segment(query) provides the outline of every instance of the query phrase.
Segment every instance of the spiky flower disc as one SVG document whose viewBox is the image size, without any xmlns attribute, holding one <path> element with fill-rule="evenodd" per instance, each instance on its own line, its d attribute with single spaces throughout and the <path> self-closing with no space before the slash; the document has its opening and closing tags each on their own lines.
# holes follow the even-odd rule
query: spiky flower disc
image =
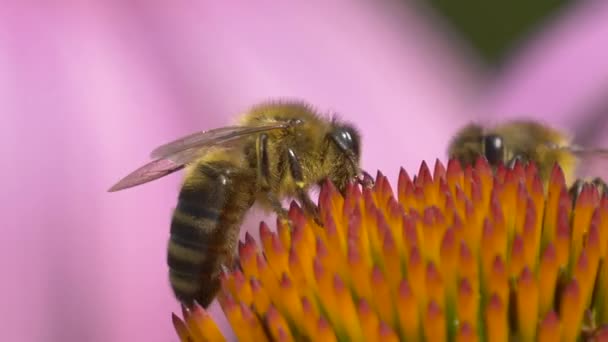
<svg viewBox="0 0 608 342">
<path fill-rule="evenodd" d="M 372 189 L 348 186 L 344 199 L 329 182 L 321 190 L 319 205 L 324 227 L 320 227 L 294 203 L 289 210 L 291 226 L 279 221 L 274 233 L 263 222 L 260 227 L 261 247 L 249 235 L 239 247 L 241 269 L 225 275 L 218 299 L 239 341 L 396 341 L 400 340 L 455 341 L 574 341 L 578 339 L 600 339 L 608 336 L 608 330 L 602 327 L 608 320 L 608 267 L 604 261 L 608 253 L 608 199 L 600 197 L 595 187 L 585 187 L 573 208 L 561 169 L 556 166 L 545 190 L 534 165 L 517 165 L 512 169 L 500 168 L 494 173 L 483 159 L 474 166 L 462 169 L 457 161 L 449 161 L 447 169 L 437 160 L 432 175 L 425 162 L 412 180 L 402 168 L 395 195 L 386 177 L 379 173 Z M 215 341 L 223 339 L 217 327 L 202 308 L 184 312 L 184 322 L 174 315 L 174 325 L 183 341 Z"/>
</svg>

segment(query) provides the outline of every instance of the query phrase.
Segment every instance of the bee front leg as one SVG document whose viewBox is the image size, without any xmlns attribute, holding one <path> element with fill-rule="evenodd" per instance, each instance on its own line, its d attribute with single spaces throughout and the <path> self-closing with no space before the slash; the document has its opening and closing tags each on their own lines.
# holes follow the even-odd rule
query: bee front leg
<svg viewBox="0 0 608 342">
<path fill-rule="evenodd" d="M 582 179 L 577 179 L 575 183 L 570 187 L 569 192 L 572 199 L 573 205 L 574 206 L 583 189 L 585 184 L 589 184 L 588 182 Z M 590 184 L 594 186 L 598 191 L 601 197 L 608 196 L 608 186 L 604 180 L 596 176 L 590 183 Z"/>
<path fill-rule="evenodd" d="M 598 189 L 600 196 L 600 197 L 607 196 L 608 196 L 608 186 L 604 180 L 601 178 L 597 177 L 592 180 L 592 184 Z"/>
<path fill-rule="evenodd" d="M 268 201 L 274 212 L 283 220 L 288 220 L 288 211 L 284 209 L 278 197 L 271 191 L 270 180 L 271 174 L 267 144 L 268 138 L 267 134 L 260 134 L 256 141 L 257 174 L 257 176 L 261 189 L 261 191 L 265 193 Z"/>
<path fill-rule="evenodd" d="M 292 177 L 295 182 L 297 190 L 297 197 L 306 212 L 313 217 L 315 221 L 318 225 L 322 226 L 318 207 L 310 197 L 308 193 L 305 188 L 305 184 L 302 171 L 301 165 L 295 153 L 292 149 L 287 149 L 288 157 L 291 174 Z"/>
</svg>

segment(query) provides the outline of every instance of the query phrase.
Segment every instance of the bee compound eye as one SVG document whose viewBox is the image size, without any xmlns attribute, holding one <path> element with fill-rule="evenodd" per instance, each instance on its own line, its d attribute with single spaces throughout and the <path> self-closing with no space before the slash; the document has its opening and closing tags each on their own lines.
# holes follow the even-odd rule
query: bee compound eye
<svg viewBox="0 0 608 342">
<path fill-rule="evenodd" d="M 483 138 L 484 155 L 488 161 L 491 165 L 496 165 L 503 160 L 504 156 L 504 146 L 502 137 L 495 135 L 488 135 Z"/>
</svg>

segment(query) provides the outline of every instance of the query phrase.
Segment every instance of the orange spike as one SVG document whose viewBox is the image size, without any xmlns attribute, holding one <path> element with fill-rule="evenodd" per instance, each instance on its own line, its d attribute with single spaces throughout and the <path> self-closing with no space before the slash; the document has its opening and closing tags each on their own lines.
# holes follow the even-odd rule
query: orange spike
<svg viewBox="0 0 608 342">
<path fill-rule="evenodd" d="M 584 308 L 581 296 L 580 288 L 576 280 L 572 280 L 564 289 L 561 295 L 561 303 L 560 312 L 562 327 L 562 340 L 569 341 L 575 341 L 579 333 L 582 321 Z"/>
<path fill-rule="evenodd" d="M 530 270 L 526 266 L 523 270 L 517 282 L 517 288 L 516 292 L 517 296 L 517 324 L 520 336 L 522 341 L 533 341 L 536 336 L 536 330 L 538 315 L 538 307 L 539 295 L 537 282 Z"/>
<path fill-rule="evenodd" d="M 426 253 L 426 258 L 433 262 L 438 263 L 440 259 L 439 255 L 441 242 L 445 229 L 445 218 L 442 212 L 436 206 L 431 206 L 424 210 L 422 222 L 424 227 L 424 249 Z"/>
<path fill-rule="evenodd" d="M 336 322 L 340 329 L 345 331 L 350 340 L 356 340 L 360 339 L 362 335 L 361 326 L 353 300 L 350 292 L 338 275 L 334 275 L 333 284 L 333 291 L 335 298 L 336 307 L 334 309 L 337 314 L 332 321 Z"/>
<path fill-rule="evenodd" d="M 398 313 L 400 326 L 402 330 L 402 333 L 406 340 L 417 341 L 420 337 L 420 328 L 419 330 L 420 321 L 417 300 L 408 282 L 404 279 L 400 283 L 397 300 Z"/>
<path fill-rule="evenodd" d="M 282 244 L 285 248 L 288 251 L 291 247 L 291 227 L 290 227 L 288 222 L 277 217 L 277 223 L 276 221 L 277 229 L 277 234 Z"/>
<path fill-rule="evenodd" d="M 458 321 L 462 323 L 467 324 L 476 331 L 477 327 L 479 293 L 474 290 L 468 278 L 464 278 L 460 283 L 458 294 L 458 298 L 456 307 L 457 313 Z"/>
<path fill-rule="evenodd" d="M 573 212 L 571 242 L 571 254 L 573 258 L 578 258 L 582 245 L 583 237 L 588 231 L 593 213 L 595 208 L 599 202 L 598 192 L 596 188 L 590 184 L 585 184 L 579 196 L 576 201 L 575 207 Z"/>
<path fill-rule="evenodd" d="M 344 200 L 335 186 L 330 180 L 326 180 L 321 188 L 319 195 L 319 208 L 321 217 L 337 217 L 337 213 L 343 212 Z"/>
<path fill-rule="evenodd" d="M 185 323 L 176 315 L 172 312 L 172 321 L 174 328 L 182 342 L 187 342 L 191 341 L 194 337 L 191 337 L 187 327 Z"/>
<path fill-rule="evenodd" d="M 510 259 L 511 257 L 509 268 L 509 277 L 514 278 L 518 276 L 526 265 L 525 263 L 524 246 L 523 238 L 519 235 L 515 235 L 511 248 L 511 254 Z"/>
<path fill-rule="evenodd" d="M 507 321 L 507 309 L 500 295 L 493 294 L 491 297 L 485 311 L 485 317 L 488 341 L 497 342 L 505 342 L 509 340 L 509 333 Z"/>
<path fill-rule="evenodd" d="M 294 321 L 300 321 L 303 315 L 302 311 L 301 300 L 300 295 L 291 280 L 287 274 L 283 274 L 280 283 L 280 289 L 277 294 L 278 299 L 276 303 L 275 303 L 282 313 L 287 315 L 287 317 Z"/>
<path fill-rule="evenodd" d="M 479 340 L 479 339 L 474 329 L 469 323 L 470 322 L 463 322 L 465 323 L 461 324 L 458 330 L 456 337 L 456 341 L 459 342 L 475 342 Z"/>
<path fill-rule="evenodd" d="M 360 298 L 371 298 L 371 292 L 372 294 L 370 278 L 371 279 L 370 272 L 359 251 L 352 243 L 348 250 L 348 265 L 349 273 L 351 277 L 350 281 L 353 287 L 355 294 Z"/>
<path fill-rule="evenodd" d="M 260 316 L 264 316 L 270 306 L 270 299 L 267 292 L 264 289 L 261 284 L 258 280 L 254 278 L 255 279 L 251 279 L 250 284 L 252 292 L 253 302 L 253 308 Z"/>
<path fill-rule="evenodd" d="M 284 318 L 275 308 L 271 306 L 268 311 L 266 318 L 268 329 L 270 333 L 274 340 L 281 341 L 295 341 L 288 326 Z M 243 329 L 235 329 L 238 330 L 245 330 Z"/>
<path fill-rule="evenodd" d="M 401 168 L 400 171 L 398 181 L 398 200 L 402 207 L 406 210 L 410 208 L 414 205 L 414 185 L 410 178 L 405 169 Z"/>
<path fill-rule="evenodd" d="M 225 314 L 228 321 L 232 327 L 241 326 L 246 326 L 240 307 L 234 300 L 230 295 L 222 295 L 217 297 L 221 307 Z M 234 333 L 239 341 L 252 341 L 252 337 L 248 329 L 234 329 Z"/>
<path fill-rule="evenodd" d="M 556 163 L 551 173 L 550 179 L 548 183 L 547 190 L 548 194 L 546 203 L 543 227 L 543 242 L 553 241 L 556 232 L 560 200 L 567 193 L 564 176 L 562 171 Z"/>
<path fill-rule="evenodd" d="M 560 340 L 560 323 L 556 313 L 552 311 L 548 313 L 542 321 L 539 328 L 538 341 L 541 342 L 552 342 Z"/>
<path fill-rule="evenodd" d="M 455 195 L 455 188 L 458 187 L 462 189 L 464 185 L 463 182 L 463 178 L 464 174 L 460 162 L 456 159 L 450 159 L 447 166 L 446 177 L 447 183 L 449 186 L 453 195 Z"/>
<path fill-rule="evenodd" d="M 501 303 L 504 303 L 505 307 L 508 303 L 508 297 L 509 291 L 507 270 L 506 267 L 507 267 L 501 257 L 496 256 L 490 270 L 488 282 L 488 286 L 487 293 L 492 293 L 500 297 Z"/>
<path fill-rule="evenodd" d="M 426 161 L 422 161 L 416 180 L 415 184 L 418 185 L 422 186 L 424 185 L 432 182 L 432 177 Z"/>
<path fill-rule="evenodd" d="M 555 238 L 554 240 L 558 262 L 559 268 L 565 268 L 568 264 L 569 259 L 570 255 L 570 229 L 568 221 L 568 216 L 564 211 L 560 211 L 558 214 L 557 226 Z"/>
<path fill-rule="evenodd" d="M 302 310 L 303 314 L 301 322 L 301 327 L 303 331 L 303 334 L 311 338 L 315 336 L 317 329 L 317 323 L 319 318 L 319 314 L 317 308 L 312 304 L 311 300 L 307 297 L 302 297 Z"/>
<path fill-rule="evenodd" d="M 538 216 L 532 199 L 528 199 L 525 214 L 525 219 L 522 234 L 524 248 L 525 264 L 532 269 L 536 268 L 538 261 L 540 242 L 540 238 L 541 228 L 539 224 L 541 222 L 537 218 Z"/>
<path fill-rule="evenodd" d="M 346 188 L 346 193 L 344 201 L 343 212 L 343 217 L 346 218 L 350 217 L 356 207 L 359 207 L 362 194 L 359 187 L 351 183 L 349 183 Z"/>
<path fill-rule="evenodd" d="M 545 248 L 541 258 L 539 270 L 539 311 L 541 316 L 543 316 L 552 310 L 559 267 L 556 249 L 552 243 L 549 243 Z"/>
<path fill-rule="evenodd" d="M 597 322 L 600 324 L 608 324 L 608 261 L 604 253 L 604 258 L 599 267 L 598 273 L 597 286 L 596 285 L 597 291 L 594 305 L 597 315 Z"/>
<path fill-rule="evenodd" d="M 337 338 L 332 328 L 328 322 L 323 318 L 320 318 L 317 324 L 317 329 L 316 338 L 312 339 L 314 341 L 322 341 L 333 342 L 337 341 Z"/>
<path fill-rule="evenodd" d="M 481 186 L 485 194 L 489 196 L 489 191 L 491 188 L 494 181 L 493 172 L 489 164 L 485 158 L 479 158 L 476 163 L 475 168 L 475 172 L 478 176 Z"/>
<path fill-rule="evenodd" d="M 455 233 L 453 229 L 446 230 L 441 243 L 440 256 L 440 261 L 441 273 L 446 289 L 447 299 L 453 302 L 456 291 L 456 283 L 457 271 L 459 248 L 455 237 Z"/>
<path fill-rule="evenodd" d="M 276 294 L 278 289 L 278 280 L 277 276 L 271 269 L 262 255 L 257 255 L 257 266 L 260 278 L 259 279 L 268 293 L 271 295 Z"/>
<path fill-rule="evenodd" d="M 384 272 L 388 279 L 389 285 L 392 290 L 396 290 L 400 281 L 402 277 L 401 272 L 401 261 L 397 247 L 395 242 L 390 231 L 386 231 L 384 235 L 382 252 L 383 258 L 383 262 Z"/>
<path fill-rule="evenodd" d="M 244 276 L 240 271 L 237 270 L 232 273 L 234 281 L 234 297 L 244 304 L 251 305 L 253 302 L 252 291 L 249 283 Z"/>
<path fill-rule="evenodd" d="M 245 303 L 240 303 L 241 314 L 243 318 L 245 325 L 243 330 L 247 330 L 248 332 L 249 341 L 260 341 L 266 339 L 266 334 L 262 325 L 262 324 L 256 315 L 251 311 L 250 307 L 244 304 Z M 206 340 L 215 341 L 220 341 L 214 338 L 209 338 Z"/>
<path fill-rule="evenodd" d="M 381 341 L 394 342 L 398 342 L 399 340 L 397 335 L 386 323 L 382 322 L 380 322 L 378 332 L 378 338 L 373 340 Z"/>
<path fill-rule="evenodd" d="M 371 283 L 373 291 L 372 292 L 373 300 L 371 301 L 374 305 L 380 319 L 383 321 L 391 323 L 394 321 L 394 311 L 392 297 L 390 288 L 386 278 L 378 267 L 374 267 L 371 274 Z"/>
<path fill-rule="evenodd" d="M 407 268 L 408 272 L 408 279 L 415 279 L 416 281 L 409 283 L 418 302 L 419 307 L 421 308 L 425 306 L 427 301 L 426 280 L 426 274 L 423 260 L 418 247 L 414 246 L 411 250 L 408 260 Z"/>
<path fill-rule="evenodd" d="M 446 329 L 446 325 L 444 313 L 439 305 L 433 301 L 431 301 L 426 312 L 423 323 L 424 324 L 425 340 L 428 341 L 446 341 L 447 334 Z"/>
<path fill-rule="evenodd" d="M 598 224 L 600 247 L 600 255 L 602 256 L 606 255 L 606 251 L 608 250 L 608 196 L 604 195 L 601 200 L 598 210 Z"/>
<path fill-rule="evenodd" d="M 459 263 L 458 270 L 460 279 L 467 279 L 471 282 L 470 284 L 475 294 L 479 291 L 479 280 L 477 259 L 473 255 L 467 244 L 463 240 L 460 244 L 459 253 Z"/>
<path fill-rule="evenodd" d="M 248 231 L 246 234 L 245 243 L 239 243 L 239 262 L 241 267 L 247 278 L 254 277 L 258 277 L 257 262 L 256 263 L 257 248 L 255 242 Z"/>
<path fill-rule="evenodd" d="M 379 320 L 374 311 L 373 312 L 366 300 L 360 300 L 358 307 L 358 311 L 359 319 L 361 323 L 361 329 L 363 334 L 364 340 L 368 341 L 372 341 L 376 338 L 379 327 Z"/>
<path fill-rule="evenodd" d="M 589 260 L 587 249 L 583 249 L 580 254 L 576 263 L 573 270 L 573 276 L 579 286 L 582 305 L 586 307 L 590 301 L 596 275 L 596 269 L 593 269 L 594 263 Z"/>
<path fill-rule="evenodd" d="M 428 262 L 426 269 L 426 280 L 427 292 L 429 300 L 435 302 L 442 311 L 445 307 L 444 300 L 445 297 L 444 292 L 444 281 L 441 276 L 435 265 L 431 262 Z"/>
<path fill-rule="evenodd" d="M 295 287 L 301 291 L 304 291 L 307 287 L 308 284 L 314 284 L 314 277 L 312 273 L 311 263 L 307 263 L 305 268 L 297 253 L 292 249 L 289 254 L 289 270 Z"/>
<path fill-rule="evenodd" d="M 433 176 L 433 180 L 437 181 L 446 177 L 446 170 L 444 166 L 438 158 L 435 160 Z"/>
<path fill-rule="evenodd" d="M 205 341 L 209 340 L 216 341 L 225 341 L 225 339 L 212 317 L 206 310 L 196 304 L 191 311 L 186 319 L 186 323 L 194 341 Z"/>
<path fill-rule="evenodd" d="M 308 224 L 309 219 L 305 216 L 304 212 L 295 201 L 291 201 L 290 207 L 288 211 L 288 217 L 294 227 L 294 229 L 299 227 L 303 227 Z"/>
</svg>

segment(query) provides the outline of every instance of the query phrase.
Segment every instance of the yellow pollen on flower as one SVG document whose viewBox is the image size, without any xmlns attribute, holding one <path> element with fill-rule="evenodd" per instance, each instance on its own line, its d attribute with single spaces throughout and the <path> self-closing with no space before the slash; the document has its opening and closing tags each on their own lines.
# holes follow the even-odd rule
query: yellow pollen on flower
<svg viewBox="0 0 608 342">
<path fill-rule="evenodd" d="M 404 340 L 455 341 L 570 341 L 608 336 L 608 280 L 608 196 L 602 198 L 594 187 L 586 185 L 574 205 L 560 167 L 556 166 L 547 180 L 540 179 L 536 165 L 516 163 L 512 168 L 500 166 L 494 170 L 482 157 L 472 166 L 463 167 L 455 160 L 450 160 L 446 166 L 437 160 L 432 169 L 424 162 L 413 179 L 401 168 L 395 193 L 387 177 L 378 171 L 373 187 L 365 187 L 352 183 L 340 191 L 330 182 L 323 183 L 319 197 L 320 226 L 310 214 L 293 201 L 288 211 L 289 220 L 277 219 L 276 230 L 263 223 L 259 227 L 261 240 L 256 242 L 248 232 L 238 246 L 238 267 L 221 275 L 221 288 L 217 298 L 238 341 L 399 341 Z M 225 340 L 208 312 L 196 304 L 182 311 L 183 319 L 173 314 L 173 323 L 180 340 L 192 342 Z"/>
</svg>

